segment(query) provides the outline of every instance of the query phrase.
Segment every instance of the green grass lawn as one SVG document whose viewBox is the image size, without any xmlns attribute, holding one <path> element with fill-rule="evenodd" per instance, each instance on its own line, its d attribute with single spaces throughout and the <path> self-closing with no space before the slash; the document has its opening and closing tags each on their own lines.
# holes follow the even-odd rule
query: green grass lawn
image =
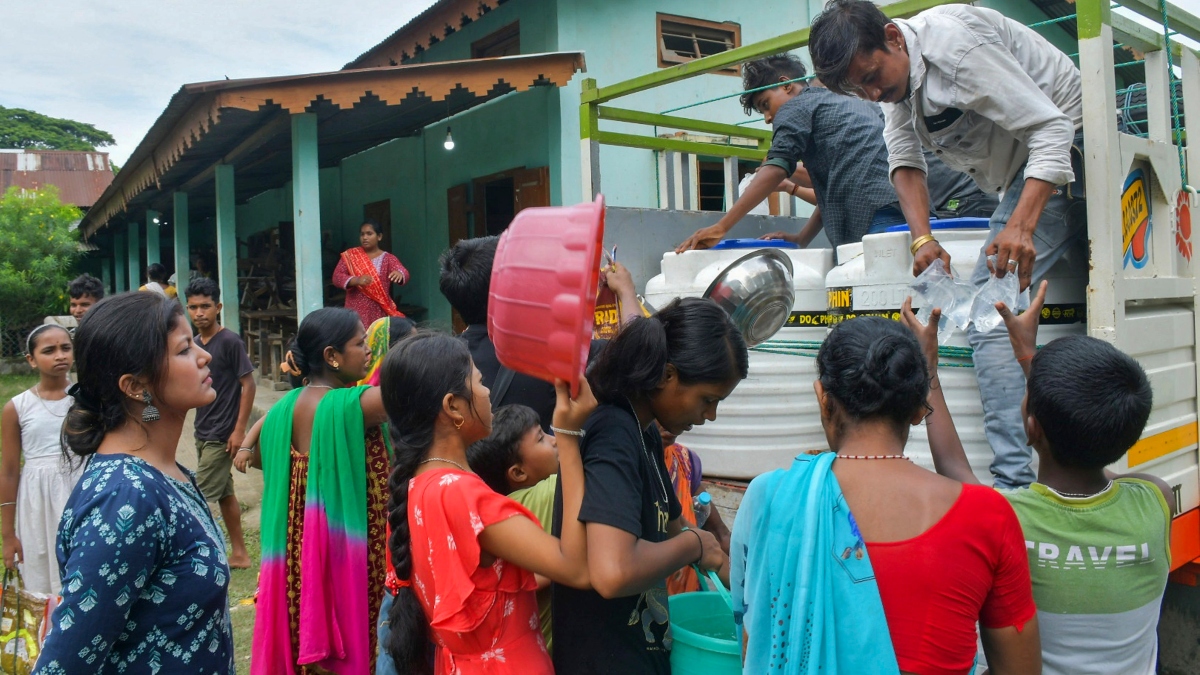
<svg viewBox="0 0 1200 675">
<path fill-rule="evenodd" d="M 234 637 L 235 657 L 238 674 L 244 674 L 249 672 L 255 614 L 254 596 L 257 588 L 261 550 L 260 533 L 258 529 L 246 529 L 244 533 L 246 544 L 252 563 L 250 569 L 232 570 L 229 591 L 230 610 Z"/>
<path fill-rule="evenodd" d="M 9 400 L 23 391 L 32 387 L 37 383 L 38 379 L 37 374 L 32 374 L 9 375 L 0 375 L 0 405 L 6 404 Z"/>
</svg>

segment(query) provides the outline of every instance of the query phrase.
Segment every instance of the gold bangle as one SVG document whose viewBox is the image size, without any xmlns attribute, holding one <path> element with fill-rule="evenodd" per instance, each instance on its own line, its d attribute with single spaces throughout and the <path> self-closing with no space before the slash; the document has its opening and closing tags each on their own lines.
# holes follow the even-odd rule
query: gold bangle
<svg viewBox="0 0 1200 675">
<path fill-rule="evenodd" d="M 913 256 L 915 256 L 918 250 L 927 243 L 932 242 L 937 242 L 937 239 L 931 234 L 926 234 L 914 240 L 910 247 L 910 251 Z"/>
</svg>

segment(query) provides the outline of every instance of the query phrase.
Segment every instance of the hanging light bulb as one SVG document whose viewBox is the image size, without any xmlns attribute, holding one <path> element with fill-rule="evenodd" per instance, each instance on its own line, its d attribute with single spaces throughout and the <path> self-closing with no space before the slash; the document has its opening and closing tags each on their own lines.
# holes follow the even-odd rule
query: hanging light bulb
<svg viewBox="0 0 1200 675">
<path fill-rule="evenodd" d="M 160 224 L 160 220 L 158 217 L 154 217 L 152 221 L 154 223 L 153 224 L 157 225 Z"/>
<path fill-rule="evenodd" d="M 448 127 L 446 136 L 444 142 L 444 148 L 448 151 L 453 150 L 455 146 L 454 140 L 452 136 L 450 127 Z"/>
</svg>

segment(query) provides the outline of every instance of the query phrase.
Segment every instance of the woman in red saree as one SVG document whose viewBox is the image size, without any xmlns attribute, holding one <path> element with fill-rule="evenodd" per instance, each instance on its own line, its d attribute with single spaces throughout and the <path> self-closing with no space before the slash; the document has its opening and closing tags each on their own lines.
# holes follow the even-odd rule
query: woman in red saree
<svg viewBox="0 0 1200 675">
<path fill-rule="evenodd" d="M 354 311 L 359 315 L 364 327 L 369 326 L 376 320 L 385 316 L 404 316 L 397 308 L 390 294 L 391 283 L 405 284 L 410 276 L 408 271 L 394 255 L 379 248 L 383 235 L 383 229 L 378 223 L 368 220 L 360 228 L 360 246 L 348 249 L 342 253 L 333 275 L 333 284 L 346 290 L 345 307 Z"/>
</svg>

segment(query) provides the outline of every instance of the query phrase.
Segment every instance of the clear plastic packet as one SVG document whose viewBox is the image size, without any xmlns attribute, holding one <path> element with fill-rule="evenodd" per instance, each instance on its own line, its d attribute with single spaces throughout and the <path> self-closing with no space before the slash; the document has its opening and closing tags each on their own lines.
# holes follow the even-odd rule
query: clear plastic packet
<svg viewBox="0 0 1200 675">
<path fill-rule="evenodd" d="M 921 296 L 922 302 L 916 318 L 923 324 L 927 326 L 933 309 L 940 308 L 942 312 L 938 330 L 938 340 L 941 345 L 948 343 L 955 329 L 965 330 L 970 320 L 972 303 L 975 295 L 974 287 L 970 284 L 956 279 L 948 273 L 941 259 L 936 259 L 910 284 L 910 288 Z"/>
<path fill-rule="evenodd" d="M 1018 277 L 1015 270 L 1011 270 L 1002 278 L 998 278 L 993 274 L 976 295 L 970 314 L 976 330 L 985 333 L 994 330 L 1004 323 L 994 304 L 1003 301 L 1013 312 L 1028 306 L 1028 292 L 1021 294 Z M 995 256 L 988 256 L 994 261 Z"/>
</svg>

